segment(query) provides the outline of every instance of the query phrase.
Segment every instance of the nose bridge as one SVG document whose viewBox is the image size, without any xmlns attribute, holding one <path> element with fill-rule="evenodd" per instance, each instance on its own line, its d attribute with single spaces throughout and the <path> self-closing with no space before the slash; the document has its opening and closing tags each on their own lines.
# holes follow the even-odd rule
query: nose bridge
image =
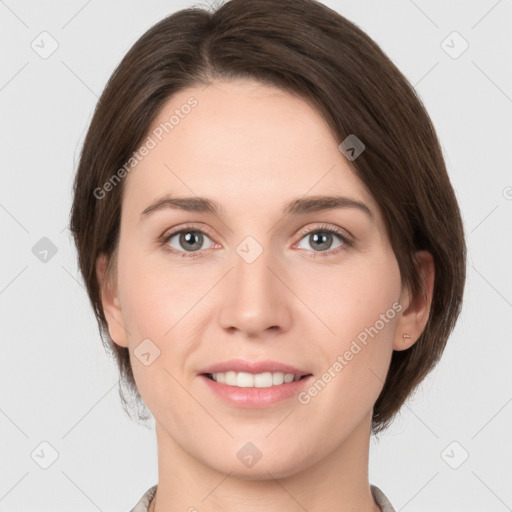
<svg viewBox="0 0 512 512">
<path fill-rule="evenodd" d="M 236 255 L 234 258 L 234 263 L 235 267 L 234 271 L 237 287 L 241 293 L 252 290 L 252 295 L 269 292 L 268 287 L 272 286 L 269 278 L 273 275 L 268 267 L 272 267 L 272 262 L 276 260 L 269 245 L 263 246 L 253 236 L 247 236 L 236 248 Z"/>
<path fill-rule="evenodd" d="M 272 252 L 270 245 L 266 247 L 251 236 L 247 236 L 235 249 L 233 256 L 233 263 L 234 267 L 228 278 L 227 289 L 228 300 L 223 302 L 224 306 L 221 315 L 222 327 L 230 329 L 235 328 L 248 334 L 256 335 L 270 328 L 276 328 L 287 329 L 290 318 L 290 313 L 286 296 L 287 289 L 275 274 L 280 272 L 277 258 Z"/>
</svg>

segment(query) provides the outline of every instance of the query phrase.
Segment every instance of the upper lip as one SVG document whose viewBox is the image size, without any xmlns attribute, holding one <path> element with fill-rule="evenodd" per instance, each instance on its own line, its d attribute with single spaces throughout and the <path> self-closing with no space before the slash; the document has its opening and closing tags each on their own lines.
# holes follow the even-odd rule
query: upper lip
<svg viewBox="0 0 512 512">
<path fill-rule="evenodd" d="M 204 368 L 198 373 L 203 374 L 208 374 L 225 372 L 229 371 L 242 372 L 257 374 L 268 372 L 281 372 L 287 374 L 292 374 L 295 376 L 303 376 L 308 375 L 311 373 L 290 365 L 276 361 L 269 360 L 261 361 L 250 361 L 239 359 L 233 359 L 231 360 L 217 363 Z"/>
</svg>

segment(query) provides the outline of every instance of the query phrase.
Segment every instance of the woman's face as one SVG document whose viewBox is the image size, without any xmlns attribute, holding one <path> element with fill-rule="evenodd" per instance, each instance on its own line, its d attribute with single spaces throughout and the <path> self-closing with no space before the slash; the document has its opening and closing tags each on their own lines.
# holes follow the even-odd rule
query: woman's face
<svg viewBox="0 0 512 512">
<path fill-rule="evenodd" d="M 372 408 L 382 388 L 392 353 L 402 335 L 400 320 L 404 307 L 399 270 L 377 203 L 355 175 L 324 120 L 305 101 L 280 90 L 248 80 L 237 80 L 184 90 L 167 102 L 148 132 L 147 150 L 125 179 L 117 268 L 117 286 L 107 307 L 110 334 L 117 344 L 129 347 L 134 376 L 143 399 L 155 418 L 160 439 L 216 470 L 252 478 L 289 475 L 311 465 L 344 446 L 351 435 L 369 435 Z M 344 198 L 318 208 L 321 196 Z M 283 373 L 303 377 L 300 381 L 282 383 Z M 164 199 L 181 200 L 182 209 L 176 206 Z M 205 374 L 216 373 L 217 383 Z"/>
</svg>

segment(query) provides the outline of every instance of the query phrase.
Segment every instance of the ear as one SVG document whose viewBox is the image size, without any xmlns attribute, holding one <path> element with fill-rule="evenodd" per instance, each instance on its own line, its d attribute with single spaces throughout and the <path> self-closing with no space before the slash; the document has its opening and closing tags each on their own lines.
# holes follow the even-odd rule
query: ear
<svg viewBox="0 0 512 512">
<path fill-rule="evenodd" d="M 395 337 L 393 349 L 399 351 L 408 349 L 416 342 L 424 330 L 428 320 L 433 294 L 435 275 L 435 270 L 433 257 L 429 251 L 418 251 L 415 256 L 420 268 L 421 279 L 423 287 L 423 291 L 413 297 L 410 290 L 404 290 L 400 302 L 404 308 L 396 324 Z M 410 337 L 404 337 L 404 334 Z"/>
<path fill-rule="evenodd" d="M 108 258 L 105 254 L 101 254 L 96 261 L 96 273 L 100 289 L 100 297 L 105 317 L 107 322 L 110 338 L 118 345 L 124 347 L 128 347 L 128 333 L 125 327 L 122 311 L 120 305 L 119 299 L 117 295 L 117 287 L 114 282 L 113 276 L 109 275 L 107 271 L 109 262 Z M 115 255 L 110 257 L 116 257 Z"/>
</svg>

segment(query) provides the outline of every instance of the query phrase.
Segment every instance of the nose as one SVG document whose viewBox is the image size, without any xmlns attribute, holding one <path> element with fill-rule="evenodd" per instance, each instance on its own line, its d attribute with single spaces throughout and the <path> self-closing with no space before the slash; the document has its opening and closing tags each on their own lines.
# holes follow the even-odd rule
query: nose
<svg viewBox="0 0 512 512">
<path fill-rule="evenodd" d="M 248 253 L 257 249 L 252 245 L 247 253 L 241 252 L 234 254 L 233 261 L 234 267 L 224 280 L 222 292 L 224 296 L 220 302 L 219 321 L 222 328 L 230 333 L 239 332 L 247 338 L 267 337 L 270 332 L 276 333 L 289 330 L 292 317 L 291 311 L 293 295 L 286 285 L 287 279 L 286 272 L 283 265 L 279 265 L 278 259 L 272 256 L 271 251 L 264 249 L 254 261 L 247 257 Z"/>
</svg>

